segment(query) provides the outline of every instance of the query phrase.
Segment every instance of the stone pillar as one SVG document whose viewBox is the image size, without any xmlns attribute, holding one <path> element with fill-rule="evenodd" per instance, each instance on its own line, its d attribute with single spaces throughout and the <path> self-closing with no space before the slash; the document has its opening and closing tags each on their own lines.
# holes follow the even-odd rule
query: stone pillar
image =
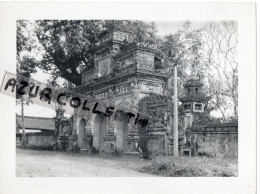
<svg viewBox="0 0 260 194">
<path fill-rule="evenodd" d="M 92 146 L 90 145 L 93 140 L 93 136 L 91 132 L 90 131 L 86 131 L 86 132 L 83 138 L 82 137 L 83 141 L 83 146 L 80 150 L 81 153 L 92 153 Z"/>
<path fill-rule="evenodd" d="M 191 156 L 191 128 L 193 121 L 193 115 L 190 113 L 186 113 L 184 119 L 184 140 L 183 145 L 180 145 L 180 152 L 180 156 L 186 155 L 187 156 Z"/>
<path fill-rule="evenodd" d="M 191 128 L 193 121 L 193 115 L 190 113 L 186 113 L 184 119 L 184 144 L 188 143 L 187 142 L 187 131 L 188 133 L 190 128 Z"/>
<path fill-rule="evenodd" d="M 66 118 L 61 118 L 60 120 L 59 118 L 59 122 L 58 131 L 59 131 L 57 139 L 58 150 L 66 151 L 66 149 L 68 146 L 68 138 L 67 134 L 63 131 L 63 127 L 64 127 L 62 123 L 62 122 L 66 121 Z"/>
<path fill-rule="evenodd" d="M 167 140 L 169 141 L 167 141 L 169 149 L 168 154 L 169 155 L 173 155 L 174 151 L 174 139 L 173 135 L 169 135 L 168 139 Z"/>
<path fill-rule="evenodd" d="M 167 130 L 165 137 L 165 154 L 169 156 L 172 156 L 173 154 L 173 135 L 171 133 L 171 127 L 169 123 L 166 127 L 166 132 Z M 171 117 L 170 118 L 171 120 Z"/>
<path fill-rule="evenodd" d="M 69 142 L 69 145 L 66 151 L 69 152 L 75 152 L 79 151 L 77 149 L 77 145 L 78 137 L 77 133 L 73 128 L 72 135 L 68 138 Z"/>
<path fill-rule="evenodd" d="M 70 123 L 71 131 L 72 131 L 70 136 L 68 137 L 69 143 L 68 147 L 66 151 L 69 152 L 75 152 L 79 151 L 77 149 L 77 145 L 78 137 L 76 129 L 76 123 L 74 117 L 71 117 Z"/>
<path fill-rule="evenodd" d="M 139 149 L 138 151 L 139 146 L 139 142 L 140 138 L 138 134 L 138 127 L 136 123 L 135 125 L 135 117 L 131 117 L 129 122 L 128 125 L 129 133 L 127 138 L 126 139 L 126 152 L 123 154 L 132 156 L 137 155 L 139 155 Z"/>
<path fill-rule="evenodd" d="M 93 143 L 93 126 L 92 117 L 92 113 L 89 113 L 86 118 L 85 134 L 83 138 L 82 137 L 83 142 L 83 146 L 80 150 L 81 153 L 92 153 L 92 147 L 91 143 Z"/>
<path fill-rule="evenodd" d="M 114 117 L 112 116 L 108 117 L 107 118 L 107 133 L 105 137 L 104 138 L 104 154 L 115 155 L 115 151 L 116 137 L 115 131 L 116 127 L 116 122 Z"/>
<path fill-rule="evenodd" d="M 68 145 L 68 136 L 67 136 L 62 132 L 58 137 L 57 139 L 58 147 L 59 150 L 66 151 L 66 149 Z"/>
</svg>

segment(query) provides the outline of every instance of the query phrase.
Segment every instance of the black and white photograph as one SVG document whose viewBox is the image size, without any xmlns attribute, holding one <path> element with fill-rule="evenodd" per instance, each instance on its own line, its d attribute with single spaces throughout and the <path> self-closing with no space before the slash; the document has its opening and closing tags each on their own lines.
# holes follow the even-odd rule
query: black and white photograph
<svg viewBox="0 0 260 194">
<path fill-rule="evenodd" d="M 12 43 L 12 64 L 7 64 L 8 59 L 0 60 L 1 70 L 1 99 L 8 99 L 12 120 L 8 134 L 11 149 L 8 153 L 12 155 L 12 177 L 19 186 L 23 180 L 42 180 L 46 183 L 53 178 L 84 178 L 79 180 L 84 181 L 87 177 L 109 178 L 112 184 L 122 186 L 112 178 L 141 178 L 139 184 L 146 185 L 148 178 L 153 181 L 167 179 L 169 183 L 176 180 L 189 184 L 188 177 L 195 181 L 206 180 L 205 184 L 214 184 L 206 181 L 216 177 L 222 183 L 228 177 L 228 181 L 239 182 L 244 177 L 250 176 L 251 184 L 239 191 L 255 191 L 253 182 L 255 165 L 250 166 L 245 176 L 245 165 L 255 161 L 247 161 L 244 153 L 250 154 L 252 160 L 255 156 L 255 149 L 252 145 L 256 137 L 252 136 L 255 132 L 255 111 L 241 102 L 255 103 L 254 89 L 250 89 L 256 85 L 253 75 L 250 80 L 244 69 L 247 64 L 249 73 L 255 68 L 255 59 L 251 58 L 252 64 L 243 59 L 241 47 L 246 48 L 245 33 L 241 29 L 245 22 L 239 17 L 229 17 L 226 10 L 223 17 L 212 18 L 182 17 L 172 17 L 164 18 L 159 16 L 164 10 L 170 11 L 163 5 L 157 17 L 129 17 L 115 18 L 116 13 L 103 17 L 88 17 L 78 10 L 82 17 L 56 17 L 66 12 L 61 10 L 54 12 L 57 4 L 49 10 L 53 15 L 45 16 L 40 12 L 38 17 L 12 17 Z M 81 4 L 71 3 L 74 15 Z M 160 193 L 164 191 L 150 189 L 148 193 Z M 236 187 L 228 193 L 234 193 L 239 190 L 239 183 Z M 136 14 L 143 7 L 136 3 Z M 1 43 L 0 52 L 1 56 L 8 51 L 1 52 L 5 45 Z M 122 4 L 122 9 L 118 9 L 118 16 L 126 7 Z M 3 106 L 8 107 L 7 101 L 0 101 Z M 7 119 L 2 125 L 6 131 Z M 149 6 L 143 14 L 150 13 Z M 147 193 L 145 190 L 131 191 Z M 64 10 L 70 10 L 68 6 L 64 6 Z M 157 6 L 151 3 L 151 9 Z M 39 190 L 40 194 L 47 191 Z M 191 187 L 196 183 L 191 181 Z M 91 186 L 86 181 L 86 187 Z M 244 10 L 238 6 L 237 10 Z M 48 7 L 42 6 L 46 11 Z M 124 189 L 126 193 L 132 192 Z M 243 135 L 248 131 L 248 136 Z"/>
<path fill-rule="evenodd" d="M 237 21 L 205 21 L 201 22 L 195 21 L 166 22 L 131 20 L 38 20 L 34 21 L 17 20 L 17 76 L 36 79 L 40 77 L 51 87 L 66 88 L 67 92 L 57 92 L 58 96 L 49 94 L 54 101 L 53 110 L 46 112 L 45 116 L 37 110 L 41 114 L 34 115 L 35 107 L 31 100 L 34 96 L 29 97 L 27 101 L 18 92 L 17 96 L 16 168 L 16 176 L 181 176 L 237 176 L 238 140 L 238 57 Z M 31 83 L 28 87 L 31 94 L 39 94 L 42 100 L 48 97 L 45 87 L 38 90 Z M 66 106 L 62 99 L 75 108 L 71 115 L 66 114 Z M 47 165 L 50 160 L 57 162 L 58 166 Z M 22 88 L 22 77 L 18 87 Z M 70 94 L 71 91 L 81 95 Z M 71 167 L 66 169 L 67 162 Z M 102 107 L 97 103 L 103 102 Z M 22 165 L 27 161 L 27 166 Z"/>
</svg>

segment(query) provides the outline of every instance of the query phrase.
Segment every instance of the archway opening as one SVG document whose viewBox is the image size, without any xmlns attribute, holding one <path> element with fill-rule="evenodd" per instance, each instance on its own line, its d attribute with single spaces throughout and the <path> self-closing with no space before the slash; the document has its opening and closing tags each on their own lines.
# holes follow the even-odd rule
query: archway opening
<svg viewBox="0 0 260 194">
<path fill-rule="evenodd" d="M 126 151 L 126 143 L 125 139 L 126 139 L 129 133 L 128 126 L 128 122 L 127 124 L 128 118 L 129 117 L 125 114 L 121 113 L 117 118 L 116 123 L 117 121 L 117 127 L 116 144 L 116 149 L 118 153 L 122 153 L 125 149 Z"/>
<path fill-rule="evenodd" d="M 147 124 L 144 125 L 140 124 L 138 126 L 138 135 L 140 139 L 139 142 L 140 150 L 141 148 L 143 158 L 148 158 L 148 143 L 146 131 L 147 129 Z"/>
<path fill-rule="evenodd" d="M 79 147 L 83 147 L 83 140 L 82 138 L 84 137 L 86 129 L 86 120 L 83 118 L 82 118 L 79 123 L 78 136 L 78 143 Z"/>
<path fill-rule="evenodd" d="M 101 151 L 103 150 L 104 144 L 104 138 L 106 134 L 107 128 L 106 129 L 107 121 L 105 116 L 101 114 L 97 114 L 94 119 L 93 126 L 93 147 L 96 152 Z"/>
</svg>

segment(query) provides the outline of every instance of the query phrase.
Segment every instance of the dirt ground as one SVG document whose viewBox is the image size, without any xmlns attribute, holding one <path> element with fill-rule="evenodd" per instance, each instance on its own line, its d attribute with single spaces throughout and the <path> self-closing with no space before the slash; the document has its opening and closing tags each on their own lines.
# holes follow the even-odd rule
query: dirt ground
<svg viewBox="0 0 260 194">
<path fill-rule="evenodd" d="M 34 150 L 16 149 L 16 176 L 19 177 L 92 177 L 90 176 L 108 177 L 112 176 L 113 177 L 131 177 L 144 176 L 148 177 L 153 175 L 144 173 L 138 172 L 139 169 L 151 163 L 152 161 L 135 158 L 114 157 L 116 158 L 106 157 L 92 156 L 76 153 L 57 152 L 51 151 Z"/>
</svg>

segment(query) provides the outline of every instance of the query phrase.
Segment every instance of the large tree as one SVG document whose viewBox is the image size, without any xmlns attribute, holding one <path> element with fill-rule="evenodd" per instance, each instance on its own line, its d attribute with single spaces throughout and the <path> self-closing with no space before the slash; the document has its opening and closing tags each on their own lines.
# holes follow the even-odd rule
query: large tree
<svg viewBox="0 0 260 194">
<path fill-rule="evenodd" d="M 201 30 L 199 29 L 192 28 L 191 22 L 187 21 L 183 23 L 182 28 L 175 33 L 171 34 L 165 36 L 163 41 L 159 48 L 162 52 L 164 56 L 165 62 L 165 68 L 169 68 L 172 64 L 177 65 L 178 69 L 179 91 L 182 92 L 182 85 L 186 80 L 190 78 L 192 74 L 196 73 L 195 74 L 201 77 L 203 76 L 203 70 L 198 68 L 200 64 L 201 54 L 200 52 L 202 44 L 201 41 Z M 168 86 L 171 92 L 173 85 L 172 77 L 169 81 Z"/>
<path fill-rule="evenodd" d="M 237 22 L 233 21 L 224 21 L 219 23 L 211 22 L 206 25 L 203 31 L 203 37 L 202 64 L 206 70 L 206 74 L 209 86 L 210 92 L 213 98 L 212 104 L 220 111 L 224 120 L 226 120 L 230 117 L 235 117 L 237 120 L 238 114 L 238 60 L 237 62 L 238 52 L 238 35 Z"/>
<path fill-rule="evenodd" d="M 30 77 L 30 74 L 36 72 L 36 68 L 37 62 L 35 58 L 35 52 L 37 52 L 37 47 L 34 34 L 33 31 L 32 23 L 30 21 L 22 20 L 18 20 L 17 23 L 17 37 L 16 41 L 17 49 L 16 61 L 17 65 L 17 74 L 20 75 L 27 77 Z"/>
<path fill-rule="evenodd" d="M 52 80 L 54 84 L 57 78 L 63 78 L 73 84 L 80 85 L 82 78 L 79 69 L 80 64 L 89 65 L 93 63 L 93 52 L 94 45 L 102 31 L 114 31 L 118 30 L 130 32 L 133 36 L 133 41 L 150 44 L 156 44 L 156 28 L 154 23 L 147 23 L 140 21 L 116 20 L 39 20 L 34 23 L 34 36 L 31 37 L 37 37 L 36 41 L 38 44 L 38 50 L 42 57 L 40 60 L 33 58 L 23 58 L 18 66 L 18 71 L 30 67 L 31 70 L 35 70 L 35 67 L 38 67 L 44 71 L 52 75 Z M 27 51 L 30 51 L 30 47 L 35 43 L 30 42 L 30 37 L 28 37 L 23 38 L 24 32 L 19 28 L 22 24 L 27 22 L 21 20 L 18 24 L 17 33 L 17 40 L 23 40 L 21 41 L 17 41 L 17 50 L 26 45 L 28 47 Z M 23 56 L 27 57 L 30 55 L 25 55 Z M 31 73 L 35 71 L 27 71 Z"/>
<path fill-rule="evenodd" d="M 237 39 L 237 23 L 233 21 L 227 21 L 223 22 L 211 22 L 207 23 L 202 27 L 192 28 L 191 22 L 185 22 L 182 28 L 174 34 L 171 34 L 164 37 L 164 40 L 160 46 L 160 49 L 169 63 L 178 64 L 179 91 L 182 92 L 181 84 L 194 75 L 203 79 L 205 83 L 203 90 L 204 94 L 211 96 L 211 98 L 208 109 L 210 113 L 213 110 L 220 111 L 223 120 L 228 120 L 231 116 L 237 119 L 238 95 L 238 76 L 237 47 L 238 44 Z M 172 82 L 170 79 L 168 86 L 172 91 Z M 166 69 L 168 64 L 166 62 Z"/>
</svg>

